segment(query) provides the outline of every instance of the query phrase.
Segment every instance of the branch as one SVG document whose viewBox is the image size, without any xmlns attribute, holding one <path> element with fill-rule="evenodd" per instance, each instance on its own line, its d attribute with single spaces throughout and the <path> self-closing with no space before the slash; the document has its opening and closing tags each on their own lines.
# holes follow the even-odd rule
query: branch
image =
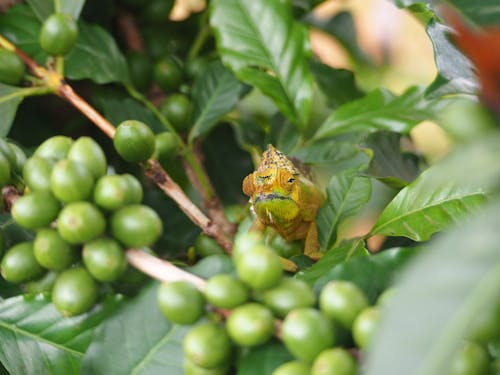
<svg viewBox="0 0 500 375">
<path fill-rule="evenodd" d="M 191 220 L 202 229 L 204 233 L 214 238 L 226 251 L 229 255 L 231 253 L 232 243 L 220 228 L 220 227 L 214 224 L 197 206 L 193 204 L 183 191 L 170 177 L 156 160 L 149 160 L 145 172 L 146 176 L 155 182 L 157 186 L 177 202 L 182 202 L 182 205 L 179 204 L 180 207 Z"/>
<path fill-rule="evenodd" d="M 170 282 L 182 280 L 185 281 L 190 282 L 202 291 L 205 288 L 206 284 L 205 280 L 196 276 L 173 265 L 169 262 L 158 258 L 143 251 L 134 249 L 130 249 L 126 251 L 127 259 L 131 265 L 152 277 L 163 282 Z M 231 313 L 232 310 L 215 308 L 214 311 L 225 319 L 227 319 Z M 281 339 L 281 331 L 282 321 L 278 319 L 275 319 L 275 336 Z"/>
<path fill-rule="evenodd" d="M 41 66 L 35 61 L 25 54 L 9 41 L 0 34 L 0 47 L 16 52 L 35 76 L 41 79 L 48 88 L 57 95 L 67 101 L 76 108 L 109 137 L 113 138 L 115 131 L 115 127 L 72 89 L 70 85 L 65 82 L 63 77 L 58 73 L 52 70 L 47 69 Z M 187 197 L 183 191 L 172 179 L 156 160 L 150 159 L 146 164 L 145 173 L 165 194 L 174 200 L 185 214 L 209 236 L 213 237 L 226 251 L 229 255 L 231 253 L 232 243 L 219 227 L 215 224 Z"/>
<path fill-rule="evenodd" d="M 15 187 L 11 186 L 4 186 L 1 190 L 3 205 L 5 211 L 10 212 L 13 205 L 15 201 L 19 198 L 20 194 L 19 192 Z"/>
<path fill-rule="evenodd" d="M 122 35 L 125 43 L 130 50 L 139 51 L 144 51 L 144 43 L 141 35 L 138 29 L 134 18 L 132 14 L 124 9 L 119 9 L 118 12 L 116 21 L 119 31 Z"/>
<path fill-rule="evenodd" d="M 236 226 L 228 221 L 224 213 L 223 207 L 218 197 L 215 193 L 215 190 L 203 165 L 203 157 L 201 149 L 198 144 L 195 144 L 193 148 L 193 155 L 195 160 L 191 164 L 187 158 L 184 164 L 187 175 L 190 181 L 201 194 L 202 195 L 203 205 L 208 212 L 210 218 L 219 226 L 225 234 L 232 237 L 236 231 Z M 198 175 L 193 169 L 193 163 L 200 167 L 199 168 Z M 204 177 L 204 182 L 200 181 L 200 176 Z"/>
<path fill-rule="evenodd" d="M 114 138 L 115 127 L 92 107 L 71 88 L 66 82 L 62 82 L 59 86 L 57 94 L 75 107 L 83 114 L 102 131 L 110 138 Z"/>
<path fill-rule="evenodd" d="M 202 279 L 173 265 L 169 262 L 158 258 L 143 251 L 134 249 L 126 250 L 126 256 L 129 263 L 136 268 L 154 278 L 163 282 L 170 282 L 182 280 L 190 282 L 199 289 L 203 289 L 207 283 Z"/>
</svg>

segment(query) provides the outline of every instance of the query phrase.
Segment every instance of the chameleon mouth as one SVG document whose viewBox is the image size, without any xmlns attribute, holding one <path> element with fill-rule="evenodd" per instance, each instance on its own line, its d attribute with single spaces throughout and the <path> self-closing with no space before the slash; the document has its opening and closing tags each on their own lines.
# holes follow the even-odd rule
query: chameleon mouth
<svg viewBox="0 0 500 375">
<path fill-rule="evenodd" d="M 261 202 L 273 200 L 290 200 L 290 198 L 279 194 L 273 193 L 269 193 L 271 194 L 261 194 L 257 196 L 254 200 L 254 204 Z"/>
</svg>

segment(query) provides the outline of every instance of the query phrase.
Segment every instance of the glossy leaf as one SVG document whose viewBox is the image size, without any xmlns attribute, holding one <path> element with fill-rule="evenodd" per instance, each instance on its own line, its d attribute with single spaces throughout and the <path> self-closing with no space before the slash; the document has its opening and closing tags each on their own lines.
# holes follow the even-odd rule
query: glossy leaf
<svg viewBox="0 0 500 375">
<path fill-rule="evenodd" d="M 155 133 L 167 130 L 152 113 L 144 106 L 141 103 L 115 88 L 105 87 L 107 88 L 101 88 L 93 94 L 93 99 L 106 118 L 114 125 L 117 126 L 123 121 L 131 119 L 142 121 L 152 128 Z"/>
<path fill-rule="evenodd" d="M 355 80 L 354 75 L 351 71 L 343 69 L 336 69 L 316 61 L 311 63 L 311 69 L 319 86 L 327 98 L 328 102 L 332 105 L 336 107 L 361 97 L 365 94 L 357 87 Z"/>
<path fill-rule="evenodd" d="M 450 170 L 446 166 L 436 165 L 428 169 L 416 180 L 400 191 L 384 210 L 381 214 L 370 234 L 382 234 L 390 236 L 402 236 L 410 238 L 416 241 L 426 241 L 432 234 L 445 228 L 466 214 L 472 211 L 485 200 L 485 189 L 474 180 L 464 184 L 452 179 L 444 178 Z"/>
<path fill-rule="evenodd" d="M 374 302 L 377 296 L 387 288 L 392 285 L 394 278 L 405 264 L 418 250 L 414 248 L 393 248 L 384 251 L 378 254 L 367 256 L 358 256 L 345 261 L 329 269 L 325 269 L 321 274 L 309 273 L 305 271 L 299 271 L 296 277 L 302 279 L 312 285 L 315 291 L 319 293 L 324 286 L 330 281 L 335 280 L 345 280 L 350 281 L 358 285 L 365 293 L 370 301 Z"/>
<path fill-rule="evenodd" d="M 41 26 L 41 22 L 36 16 L 31 8 L 25 4 L 20 4 L 10 8 L 8 12 L 4 14 L 0 14 L 0 33 L 33 59 L 40 63 L 44 63 L 48 56 L 41 48 L 39 44 L 39 38 Z"/>
<path fill-rule="evenodd" d="M 396 133 L 386 132 L 377 132 L 370 135 L 366 141 L 366 146 L 372 150 L 373 154 L 373 158 L 369 168 L 365 173 L 376 178 L 389 186 L 394 188 L 401 189 L 416 178 L 419 173 L 418 163 L 419 161 L 416 155 L 407 152 L 401 151 L 401 135 Z"/>
<path fill-rule="evenodd" d="M 336 246 L 327 251 L 320 260 L 310 267 L 298 273 L 296 277 L 308 282 L 313 282 L 319 278 L 334 267 L 340 264 L 356 257 L 369 255 L 368 251 L 366 250 L 364 241 L 359 239 L 342 242 L 339 246 Z"/>
<path fill-rule="evenodd" d="M 55 12 L 54 0 L 27 0 L 27 2 L 31 8 L 32 8 L 39 20 L 43 21 L 48 17 Z M 68 14 L 72 15 L 77 20 L 85 3 L 85 0 L 76 0 L 66 1 L 62 0 L 57 2 L 61 3 L 60 4 L 60 13 Z"/>
<path fill-rule="evenodd" d="M 310 112 L 313 82 L 308 65 L 309 52 L 306 30 L 304 26 L 294 21 L 291 9 L 286 2 L 261 0 L 248 1 L 242 0 L 216 0 L 211 3 L 211 17 L 210 22 L 214 30 L 218 50 L 225 65 L 229 67 L 240 80 L 256 87 L 272 98 L 279 109 L 299 128 L 304 129 L 307 123 Z"/>
<path fill-rule="evenodd" d="M 387 90 L 383 89 L 377 89 L 360 99 L 345 104 L 334 111 L 321 126 L 313 137 L 319 139 L 328 138 L 340 134 L 357 131 L 364 132 L 371 132 L 384 130 L 406 134 L 416 125 L 423 120 L 432 118 L 434 114 L 436 104 L 423 98 L 421 89 L 414 87 L 409 89 L 400 96 L 396 96 Z"/>
<path fill-rule="evenodd" d="M 90 79 L 99 84 L 114 82 L 126 83 L 128 79 L 127 63 L 117 46 L 112 36 L 100 26 L 87 24 L 81 21 L 78 23 L 79 29 L 79 36 L 73 49 L 65 58 L 65 76 L 71 79 Z M 4 35 L 19 48 L 40 63 L 45 63 L 48 56 L 41 48 L 39 44 L 39 38 L 41 22 L 27 5 L 19 5 L 10 9 L 8 13 L 0 16 L 0 32 Z"/>
<path fill-rule="evenodd" d="M 200 260 L 194 265 L 188 268 L 187 271 L 205 279 L 209 279 L 209 278 L 218 274 L 225 273 L 230 273 L 234 271 L 234 266 L 231 257 L 227 255 L 223 254 L 215 254 L 206 257 Z"/>
<path fill-rule="evenodd" d="M 327 185 L 332 175 L 340 173 L 347 170 L 356 170 L 361 171 L 367 169 L 372 157 L 372 153 L 370 149 L 361 147 L 359 145 L 366 135 L 363 134 L 349 134 L 341 140 L 337 141 L 329 139 L 320 140 L 304 146 L 291 154 L 308 165 L 311 165 L 317 182 L 323 186 Z"/>
<path fill-rule="evenodd" d="M 16 112 L 19 105 L 22 101 L 24 97 L 25 93 L 27 89 L 11 86 L 0 83 L 0 114 L 1 112 L 0 121 L 0 137 L 6 137 L 9 132 L 15 117 Z"/>
<path fill-rule="evenodd" d="M 182 341 L 187 329 L 169 323 L 160 311 L 157 302 L 157 283 L 153 283 L 143 289 L 137 297 L 125 303 L 123 307 L 99 327 L 84 357 L 80 373 L 82 375 L 107 374 L 142 374 L 140 375 L 166 373 L 170 375 L 182 375 Z"/>
<path fill-rule="evenodd" d="M 0 360 L 11 375 L 39 374 L 40 373 L 68 375 L 73 374 L 78 374 L 80 363 L 93 335 L 95 327 L 105 320 L 116 307 L 116 300 L 110 299 L 104 304 L 93 308 L 90 312 L 71 318 L 64 318 L 54 308 L 49 297 L 43 295 L 27 296 L 28 297 L 18 296 L 0 302 Z"/>
<path fill-rule="evenodd" d="M 433 44 L 436 65 L 438 69 L 438 74 L 434 81 L 427 89 L 427 94 L 432 97 L 437 97 L 449 94 L 458 93 L 469 93 L 476 94 L 478 87 L 477 79 L 473 71 L 472 65 L 468 59 L 451 43 L 448 36 L 449 28 L 435 20 L 431 20 L 427 25 L 426 30 Z"/>
<path fill-rule="evenodd" d="M 327 195 L 327 199 L 318 212 L 316 219 L 318 230 L 318 238 L 321 248 L 327 250 L 337 242 L 337 232 L 343 220 L 356 214 L 368 201 L 371 195 L 371 181 L 365 177 L 358 176 L 356 171 L 346 171 L 332 177 L 326 189 Z"/>
<path fill-rule="evenodd" d="M 472 323 L 485 309 L 494 308 L 494 301 L 500 301 L 500 253 L 497 246 L 500 239 L 498 214 L 500 206 L 497 202 L 471 221 L 443 236 L 412 262 L 401 276 L 395 294 L 381 315 L 382 321 L 368 357 L 366 374 L 371 375 L 428 375 L 443 374 L 447 372 L 453 354 L 458 348 Z"/>
<path fill-rule="evenodd" d="M 468 1 L 470 0 L 448 0 L 447 2 L 459 11 L 461 15 L 465 16 L 470 21 L 479 26 L 491 26 L 500 24 L 500 9 L 498 6 L 498 1 L 496 0 Z M 401 7 L 409 7 L 422 4 L 422 0 L 395 0 L 396 4 Z M 428 1 L 424 2 L 429 3 L 434 7 L 440 3 L 436 0 Z"/>
<path fill-rule="evenodd" d="M 251 349 L 242 357 L 238 367 L 237 375 L 253 375 L 257 374 L 262 375 L 271 375 L 276 368 L 283 363 L 293 360 L 293 356 L 288 351 L 281 342 L 273 341 L 268 343 Z"/>
<path fill-rule="evenodd" d="M 79 37 L 74 47 L 65 59 L 65 74 L 68 78 L 77 80 L 84 79 L 90 79 L 95 82 L 101 84 L 115 82 L 126 83 L 128 80 L 128 69 L 126 61 L 113 38 L 106 30 L 96 25 L 90 25 L 83 22 L 79 22 Z"/>
<path fill-rule="evenodd" d="M 473 2 L 466 0 L 449 0 L 450 5 L 451 4 L 460 11 L 460 13 L 478 25 L 483 26 L 496 26 L 500 25 L 500 8 L 497 0 L 483 0 L 479 2 Z"/>
<path fill-rule="evenodd" d="M 249 154 L 238 147 L 234 139 L 235 135 L 229 126 L 220 126 L 207 137 L 203 143 L 203 150 L 205 157 L 205 165 L 214 185 L 216 191 L 221 200 L 225 204 L 232 204 L 239 203 L 248 199 L 242 192 L 242 182 L 245 176 L 253 171 L 253 167 L 252 160 Z"/>
<path fill-rule="evenodd" d="M 220 62 L 214 62 L 200 75 L 193 85 L 192 94 L 194 110 L 193 123 L 194 123 L 189 135 L 190 142 L 191 141 L 211 131 L 221 117 L 231 111 L 236 104 L 243 87 L 230 71 L 225 68 Z"/>
</svg>

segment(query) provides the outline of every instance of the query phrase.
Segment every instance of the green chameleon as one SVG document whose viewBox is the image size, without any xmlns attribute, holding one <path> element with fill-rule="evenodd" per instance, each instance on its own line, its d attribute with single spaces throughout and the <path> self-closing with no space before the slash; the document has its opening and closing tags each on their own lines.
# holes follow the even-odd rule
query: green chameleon
<svg viewBox="0 0 500 375">
<path fill-rule="evenodd" d="M 304 253 L 315 260 L 320 257 L 317 229 L 315 220 L 319 208 L 324 201 L 324 195 L 308 177 L 307 173 L 299 163 L 295 162 L 270 144 L 263 154 L 260 164 L 254 172 L 245 177 L 243 184 L 243 191 L 249 198 L 256 217 L 251 230 L 262 232 L 268 227 L 272 228 L 287 241 L 305 239 Z"/>
</svg>

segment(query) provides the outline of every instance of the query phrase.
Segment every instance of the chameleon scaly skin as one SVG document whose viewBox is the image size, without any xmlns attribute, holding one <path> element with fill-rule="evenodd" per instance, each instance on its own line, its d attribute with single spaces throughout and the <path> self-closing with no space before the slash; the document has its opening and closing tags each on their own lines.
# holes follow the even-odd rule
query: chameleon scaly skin
<svg viewBox="0 0 500 375">
<path fill-rule="evenodd" d="M 243 184 L 243 192 L 250 197 L 250 201 L 256 217 L 251 230 L 264 231 L 266 227 L 271 227 L 287 241 L 305 239 L 305 245 L 304 254 L 316 258 L 320 257 L 315 219 L 318 210 L 325 198 L 312 181 L 303 174 L 291 159 L 270 144 L 263 154 L 260 164 L 254 172 L 245 177 Z"/>
</svg>

